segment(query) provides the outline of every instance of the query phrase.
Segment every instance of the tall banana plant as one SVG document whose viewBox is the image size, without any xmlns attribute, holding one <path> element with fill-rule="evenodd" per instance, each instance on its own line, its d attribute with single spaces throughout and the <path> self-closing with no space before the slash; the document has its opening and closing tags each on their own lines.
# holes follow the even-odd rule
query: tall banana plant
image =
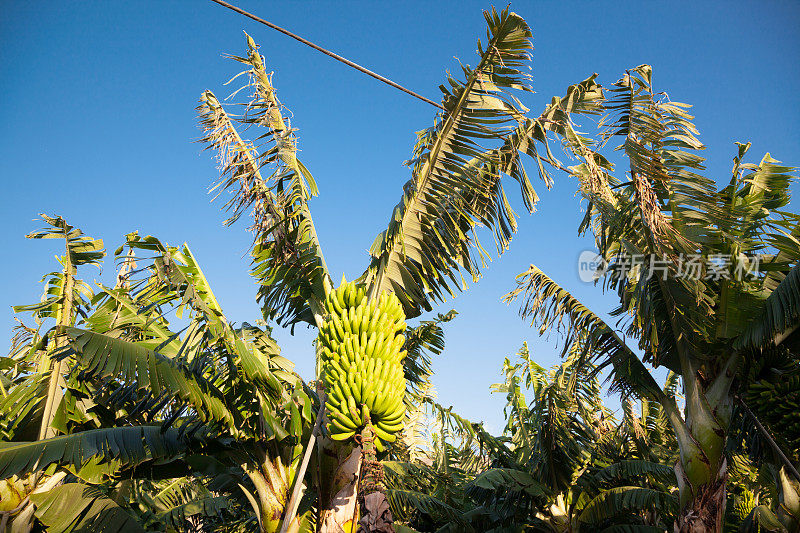
<svg viewBox="0 0 800 533">
<path fill-rule="evenodd" d="M 605 113 L 600 138 L 595 142 L 573 135 L 568 145 L 581 163 L 567 170 L 578 179 L 580 193 L 587 202 L 580 231 L 591 231 L 606 269 L 598 272 L 604 287 L 616 293 L 622 330 L 618 332 L 535 266 L 517 278 L 517 288 L 506 296 L 507 302 L 522 297 L 521 314 L 544 330 L 560 326 L 566 335 L 565 347 L 580 350 L 586 360 L 610 369 L 614 388 L 660 403 L 668 415 L 681 455 L 675 466 L 681 506 L 674 531 L 721 531 L 725 514 L 727 467 L 725 444 L 731 429 L 736 392 L 746 386 L 739 369 L 769 358 L 796 360 L 797 327 L 800 323 L 800 227 L 798 214 L 786 211 L 790 184 L 797 176 L 793 168 L 782 165 L 768 154 L 757 164 L 743 162 L 750 144 L 739 144 L 729 183 L 719 189 L 713 180 L 701 175 L 703 159 L 696 153 L 703 148 L 686 107 L 653 90 L 651 68 L 644 64 L 629 71 L 608 90 L 608 97 L 599 104 Z M 683 410 L 657 386 L 645 364 L 666 367 L 681 377 L 685 402 Z M 613 165 L 598 152 L 603 145 L 619 138 L 618 149 L 628 160 L 624 179 L 615 175 Z M 624 338 L 635 340 L 639 346 L 629 347 Z"/>
<path fill-rule="evenodd" d="M 530 30 L 524 20 L 512 12 L 486 12 L 487 40 L 479 43 L 476 67 L 462 66 L 461 77 L 449 77 L 443 89 L 443 110 L 432 127 L 420 134 L 410 162 L 411 177 L 404 187 L 401 201 L 393 210 L 387 229 L 376 238 L 370 250 L 370 264 L 356 282 L 369 301 L 378 302 L 384 293 L 391 292 L 399 299 L 406 318 L 414 318 L 465 286 L 464 275 L 476 282 L 488 255 L 478 240 L 477 231 L 481 225 L 491 231 L 499 254 L 506 250 L 517 225 L 502 182 L 508 177 L 519 186 L 524 205 L 530 211 L 538 198 L 521 161 L 523 153 L 534 159 L 540 176 L 549 187 L 551 178 L 546 165 L 562 168 L 547 146 L 547 134 L 566 135 L 573 131 L 569 125 L 571 113 L 595 114 L 600 91 L 593 77 L 570 87 L 564 98 L 554 98 L 539 117 L 530 117 L 513 92 L 529 90 Z M 245 65 L 246 87 L 252 94 L 239 115 L 231 113 L 210 90 L 203 93 L 198 109 L 204 134 L 202 142 L 219 153 L 221 176 L 215 190 L 231 194 L 225 205 L 231 214 L 230 223 L 249 211 L 254 219 L 253 271 L 259 285 L 259 297 L 264 317 L 290 327 L 302 321 L 320 329 L 331 318 L 324 305 L 330 295 L 332 285 L 310 213 L 309 200 L 318 192 L 314 179 L 297 157 L 295 135 L 254 41 L 247 36 L 247 55 L 233 58 Z M 321 528 L 327 531 L 351 531 L 357 527 L 357 479 L 361 463 L 359 448 L 332 444 L 324 435 L 320 445 L 328 451 L 320 456 L 335 459 L 320 478 Z M 391 515 L 375 516 L 389 509 L 379 491 L 361 525 L 366 532 L 391 528 Z M 236 128 L 258 126 L 265 132 L 252 142 L 245 140 Z M 363 464 L 374 465 L 376 458 L 370 448 Z M 321 372 L 320 346 L 317 346 L 317 372 Z"/>
<path fill-rule="evenodd" d="M 98 266 L 105 253 L 102 240 L 97 240 L 87 237 L 78 229 L 71 226 L 61 217 L 52 217 L 42 214 L 42 218 L 47 227 L 29 234 L 26 238 L 35 239 L 64 239 L 66 253 L 58 259 L 64 269 L 48 274 L 43 281 L 46 285 L 45 292 L 40 303 L 27 306 L 16 306 L 14 312 L 31 312 L 38 325 L 50 318 L 58 329 L 49 339 L 49 350 L 37 350 L 36 376 L 47 376 L 47 390 L 42 403 L 41 422 L 39 426 L 38 439 L 44 439 L 54 436 L 56 431 L 52 424 L 58 407 L 62 399 L 63 363 L 53 356 L 64 346 L 63 329 L 74 325 L 76 320 L 88 305 L 93 293 L 89 285 L 77 278 L 78 267 L 86 265 Z M 25 347 L 39 347 L 39 333 L 33 333 Z M 12 350 L 18 354 L 20 350 Z"/>
<path fill-rule="evenodd" d="M 111 530 L 140 531 L 144 524 L 181 527 L 198 520 L 207 522 L 230 507 L 253 509 L 239 518 L 245 528 L 276 532 L 281 526 L 291 487 L 296 481 L 303 440 L 308 438 L 314 418 L 314 394 L 293 371 L 267 330 L 246 324 L 236 328 L 228 322 L 189 247 L 176 248 L 133 232 L 117 253 L 124 265 L 117 287 L 100 286 L 94 295 L 83 282 L 71 281 L 83 291 L 73 298 L 73 320 L 64 323 L 57 308 L 60 284 L 51 282 L 41 304 L 16 309 L 33 313 L 37 321 L 51 316 L 57 323 L 41 337 L 35 329 L 25 329 L 5 362 L 7 384 L 1 406 L 4 440 L 0 445 L 0 501 L 12 522 L 35 520 L 54 531 L 71 531 L 100 520 Z M 49 424 L 54 436 L 32 441 L 48 403 L 46 393 L 52 368 L 40 378 L 30 371 L 45 357 L 60 364 L 54 414 Z M 60 219 L 45 218 L 77 242 L 75 248 L 97 261 L 103 255 L 101 242 L 87 239 Z M 312 513 L 306 497 L 305 509 L 292 520 L 292 528 L 309 530 Z M 23 496 L 29 515 L 7 507 L 5 487 L 12 499 Z M 168 492 L 163 485 L 142 485 L 143 480 L 167 480 Z M 135 259 L 142 268 L 132 270 L 134 252 L 148 255 Z M 71 264 L 89 262 L 75 252 Z M 34 483 L 17 481 L 31 475 Z M 200 488 L 207 482 L 214 494 Z"/>
<path fill-rule="evenodd" d="M 37 304 L 13 307 L 16 313 L 30 312 L 34 320 L 35 328 L 20 322 L 9 356 L 3 365 L 7 372 L 4 376 L 3 397 L 0 401 L 1 422 L 3 440 L 29 440 L 41 441 L 54 437 L 64 424 L 64 404 L 72 405 L 79 409 L 86 409 L 87 402 L 77 398 L 68 390 L 65 395 L 63 388 L 67 366 L 57 355 L 68 342 L 63 330 L 71 326 L 86 312 L 93 295 L 91 287 L 77 277 L 79 266 L 98 266 L 105 253 L 102 241 L 85 236 L 79 229 L 68 224 L 63 218 L 40 215 L 47 226 L 26 236 L 31 239 L 64 239 L 64 254 L 57 258 L 62 268 L 43 277 L 45 288 L 41 301 Z M 20 531 L 30 530 L 34 522 L 34 506 L 30 498 L 36 494 L 54 488 L 61 479 L 52 473 L 20 471 L 13 473 L 14 477 L 5 482 L 10 491 L 0 496 L 4 510 L 3 522 Z M 42 327 L 54 327 L 43 335 Z"/>
</svg>

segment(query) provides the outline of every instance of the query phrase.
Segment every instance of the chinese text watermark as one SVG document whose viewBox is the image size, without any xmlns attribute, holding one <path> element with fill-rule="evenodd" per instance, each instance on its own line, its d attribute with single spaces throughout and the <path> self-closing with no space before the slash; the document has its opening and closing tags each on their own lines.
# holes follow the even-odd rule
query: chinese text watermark
<svg viewBox="0 0 800 533">
<path fill-rule="evenodd" d="M 593 282 L 604 276 L 610 276 L 618 279 L 633 273 L 641 273 L 649 279 L 655 277 L 663 279 L 670 277 L 712 281 L 731 280 L 744 281 L 757 278 L 759 274 L 760 258 L 756 256 L 721 254 L 680 254 L 676 256 L 641 254 L 622 254 L 614 256 L 610 263 L 596 252 L 587 250 L 580 253 L 578 260 L 578 274 L 582 282 Z"/>
</svg>

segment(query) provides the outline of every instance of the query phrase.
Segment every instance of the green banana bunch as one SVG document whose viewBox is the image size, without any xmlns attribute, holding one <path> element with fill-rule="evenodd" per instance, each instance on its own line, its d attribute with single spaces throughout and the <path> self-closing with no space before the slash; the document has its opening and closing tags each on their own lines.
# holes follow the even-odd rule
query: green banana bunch
<svg viewBox="0 0 800 533">
<path fill-rule="evenodd" d="M 328 296 L 324 305 L 329 317 L 321 327 L 317 338 L 322 364 L 321 376 L 328 394 L 326 404 L 329 431 L 333 440 L 351 439 L 363 426 L 368 415 L 371 421 L 375 435 L 376 450 L 384 451 L 384 444 L 396 441 L 396 433 L 402 428 L 405 411 L 404 397 L 406 384 L 402 362 L 407 354 L 402 348 L 406 339 L 402 333 L 406 327 L 402 306 L 395 294 L 383 292 L 377 300 L 369 300 L 363 287 L 359 287 L 353 282 L 348 283 L 343 279 L 342 284 Z"/>
<path fill-rule="evenodd" d="M 741 495 L 737 495 L 734 500 L 734 514 L 738 519 L 743 521 L 752 511 L 756 504 L 756 501 L 753 493 L 745 487 Z"/>
</svg>

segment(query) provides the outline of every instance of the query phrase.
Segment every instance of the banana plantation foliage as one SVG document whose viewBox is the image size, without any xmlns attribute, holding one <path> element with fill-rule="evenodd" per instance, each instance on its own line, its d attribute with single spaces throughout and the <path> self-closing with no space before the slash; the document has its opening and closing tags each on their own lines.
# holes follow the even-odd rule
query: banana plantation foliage
<svg viewBox="0 0 800 533">
<path fill-rule="evenodd" d="M 132 231 L 112 256 L 118 273 L 113 286 L 84 281 L 108 256 L 103 242 L 56 215 L 42 215 L 42 228 L 27 235 L 58 255 L 59 264 L 47 268 L 41 302 L 16 306 L 17 324 L 9 355 L 0 359 L 0 531 L 426 532 L 800 532 L 800 286 L 800 215 L 787 209 L 797 172 L 769 155 L 751 160 L 748 144 L 737 144 L 730 176 L 704 176 L 702 146 L 687 105 L 672 101 L 655 85 L 651 66 L 635 66 L 604 88 L 595 75 L 572 85 L 538 112 L 530 112 L 517 98 L 530 89 L 531 30 L 516 13 L 486 11 L 487 36 L 478 42 L 474 68 L 465 64 L 441 86 L 443 110 L 417 138 L 402 191 L 358 278 L 333 284 L 310 211 L 318 183 L 296 154 L 297 139 L 257 44 L 247 35 L 243 55 L 230 58 L 243 65 L 243 85 L 230 105 L 207 89 L 197 106 L 203 144 L 216 156 L 220 174 L 215 188 L 231 223 L 250 218 L 252 270 L 262 314 L 238 325 L 228 320 L 190 249 Z M 479 277 L 488 252 L 478 239 L 492 240 L 498 256 L 508 248 L 517 227 L 509 196 L 532 212 L 538 196 L 533 177 L 542 191 L 559 178 L 575 185 L 584 217 L 576 230 L 594 236 L 602 268 L 595 273 L 595 284 L 613 304 L 616 322 L 607 323 L 534 265 L 509 283 L 508 301 L 541 334 L 549 334 L 563 361 L 552 369 L 540 366 L 521 339 L 517 355 L 495 354 L 502 379 L 490 391 L 506 398 L 505 426 L 498 435 L 435 401 L 431 360 L 445 348 L 445 329 L 457 312 L 431 312 Z M 315 327 L 319 335 L 305 356 L 316 360 L 315 380 L 303 380 L 272 337 L 273 327 Z M 693 255 L 712 259 L 691 276 L 681 266 Z M 622 410 L 614 414 L 602 401 L 607 389 L 620 396 Z"/>
</svg>

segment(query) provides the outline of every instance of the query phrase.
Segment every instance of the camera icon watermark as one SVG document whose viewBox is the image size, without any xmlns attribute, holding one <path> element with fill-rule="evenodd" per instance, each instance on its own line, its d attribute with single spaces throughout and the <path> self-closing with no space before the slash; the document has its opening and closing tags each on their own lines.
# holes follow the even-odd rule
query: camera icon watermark
<svg viewBox="0 0 800 533">
<path fill-rule="evenodd" d="M 578 271 L 579 279 L 584 282 L 589 283 L 593 282 L 605 275 L 608 269 L 608 263 L 601 255 L 594 251 L 586 250 L 580 253 L 578 260 Z"/>
</svg>

